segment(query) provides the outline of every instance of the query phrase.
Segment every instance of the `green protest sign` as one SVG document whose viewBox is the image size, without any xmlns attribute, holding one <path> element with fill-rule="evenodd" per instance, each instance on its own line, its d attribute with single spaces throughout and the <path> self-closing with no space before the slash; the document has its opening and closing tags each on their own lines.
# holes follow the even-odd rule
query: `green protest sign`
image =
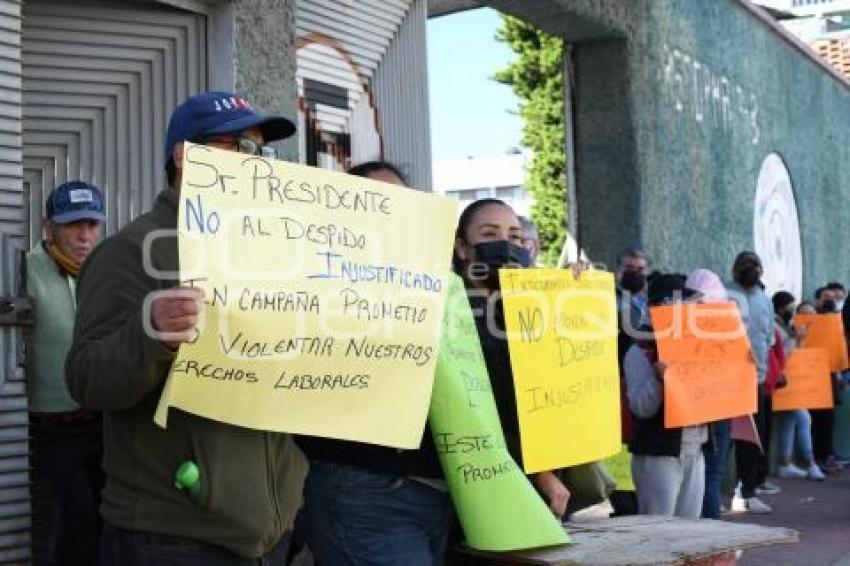
<svg viewBox="0 0 850 566">
<path fill-rule="evenodd" d="M 505 551 L 569 543 L 569 537 L 507 451 L 475 324 L 462 281 L 454 276 L 450 284 L 442 331 L 429 419 L 438 453 L 468 545 L 476 550 Z"/>
</svg>

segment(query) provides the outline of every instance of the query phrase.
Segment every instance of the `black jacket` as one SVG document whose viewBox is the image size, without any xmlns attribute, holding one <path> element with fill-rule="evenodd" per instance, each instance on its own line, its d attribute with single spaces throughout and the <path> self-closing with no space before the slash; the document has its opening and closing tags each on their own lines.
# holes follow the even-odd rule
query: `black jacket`
<svg viewBox="0 0 850 566">
<path fill-rule="evenodd" d="M 681 450 L 682 428 L 664 429 L 664 408 L 663 403 L 655 415 L 649 418 L 641 418 L 632 414 L 633 424 L 633 434 L 628 446 L 631 453 L 635 455 L 664 456 L 679 457 Z"/>
<path fill-rule="evenodd" d="M 469 299 L 476 325 L 492 389 L 508 451 L 518 465 L 522 467 L 522 460 L 516 398 L 508 344 L 505 335 L 505 322 L 501 299 L 493 297 L 494 304 L 488 308 L 488 299 L 476 294 L 470 294 Z"/>
<path fill-rule="evenodd" d="M 392 474 L 400 476 L 413 476 L 427 478 L 444 478 L 439 461 L 430 428 L 427 424 L 418 450 L 405 450 L 350 441 L 345 441 L 309 436 L 295 436 L 296 443 L 309 458 L 334 463 L 354 466 L 375 472 Z"/>
</svg>

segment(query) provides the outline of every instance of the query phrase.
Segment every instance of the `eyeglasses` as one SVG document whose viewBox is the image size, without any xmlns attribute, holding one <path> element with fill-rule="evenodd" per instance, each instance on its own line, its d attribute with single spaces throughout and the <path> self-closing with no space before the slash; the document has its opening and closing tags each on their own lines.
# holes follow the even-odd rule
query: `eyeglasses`
<svg viewBox="0 0 850 566">
<path fill-rule="evenodd" d="M 239 153 L 275 159 L 277 156 L 277 151 L 274 147 L 262 144 L 253 139 L 245 137 L 217 137 L 212 137 L 204 138 L 199 142 L 205 145 L 218 146 L 229 149 L 234 149 Z"/>
</svg>

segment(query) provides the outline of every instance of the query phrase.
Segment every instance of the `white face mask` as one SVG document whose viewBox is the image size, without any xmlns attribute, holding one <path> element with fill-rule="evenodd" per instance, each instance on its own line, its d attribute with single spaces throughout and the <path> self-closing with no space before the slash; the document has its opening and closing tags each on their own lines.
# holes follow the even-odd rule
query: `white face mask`
<svg viewBox="0 0 850 566">
<path fill-rule="evenodd" d="M 836 307 L 836 311 L 841 312 L 843 309 L 845 301 L 841 300 L 843 301 L 836 301 L 835 305 Z"/>
</svg>

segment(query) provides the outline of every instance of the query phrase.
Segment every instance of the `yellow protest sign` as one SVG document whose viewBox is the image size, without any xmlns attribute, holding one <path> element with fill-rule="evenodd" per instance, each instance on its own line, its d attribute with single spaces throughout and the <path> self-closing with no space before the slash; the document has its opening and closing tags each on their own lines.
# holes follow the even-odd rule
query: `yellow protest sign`
<svg viewBox="0 0 850 566">
<path fill-rule="evenodd" d="M 178 219 L 181 280 L 205 290 L 206 303 L 198 341 L 180 348 L 157 412 L 157 422 L 165 426 L 168 406 L 216 420 L 250 428 L 331 437 L 405 448 L 419 447 L 429 405 L 453 242 L 455 207 L 453 200 L 369 179 L 191 144 L 186 147 Z"/>
<path fill-rule="evenodd" d="M 505 320 L 516 394 L 524 468 L 528 473 L 559 468 L 604 459 L 621 451 L 619 375 L 617 361 L 617 316 L 613 274 L 591 270 L 575 280 L 570 270 L 554 269 L 500 270 Z"/>
</svg>

